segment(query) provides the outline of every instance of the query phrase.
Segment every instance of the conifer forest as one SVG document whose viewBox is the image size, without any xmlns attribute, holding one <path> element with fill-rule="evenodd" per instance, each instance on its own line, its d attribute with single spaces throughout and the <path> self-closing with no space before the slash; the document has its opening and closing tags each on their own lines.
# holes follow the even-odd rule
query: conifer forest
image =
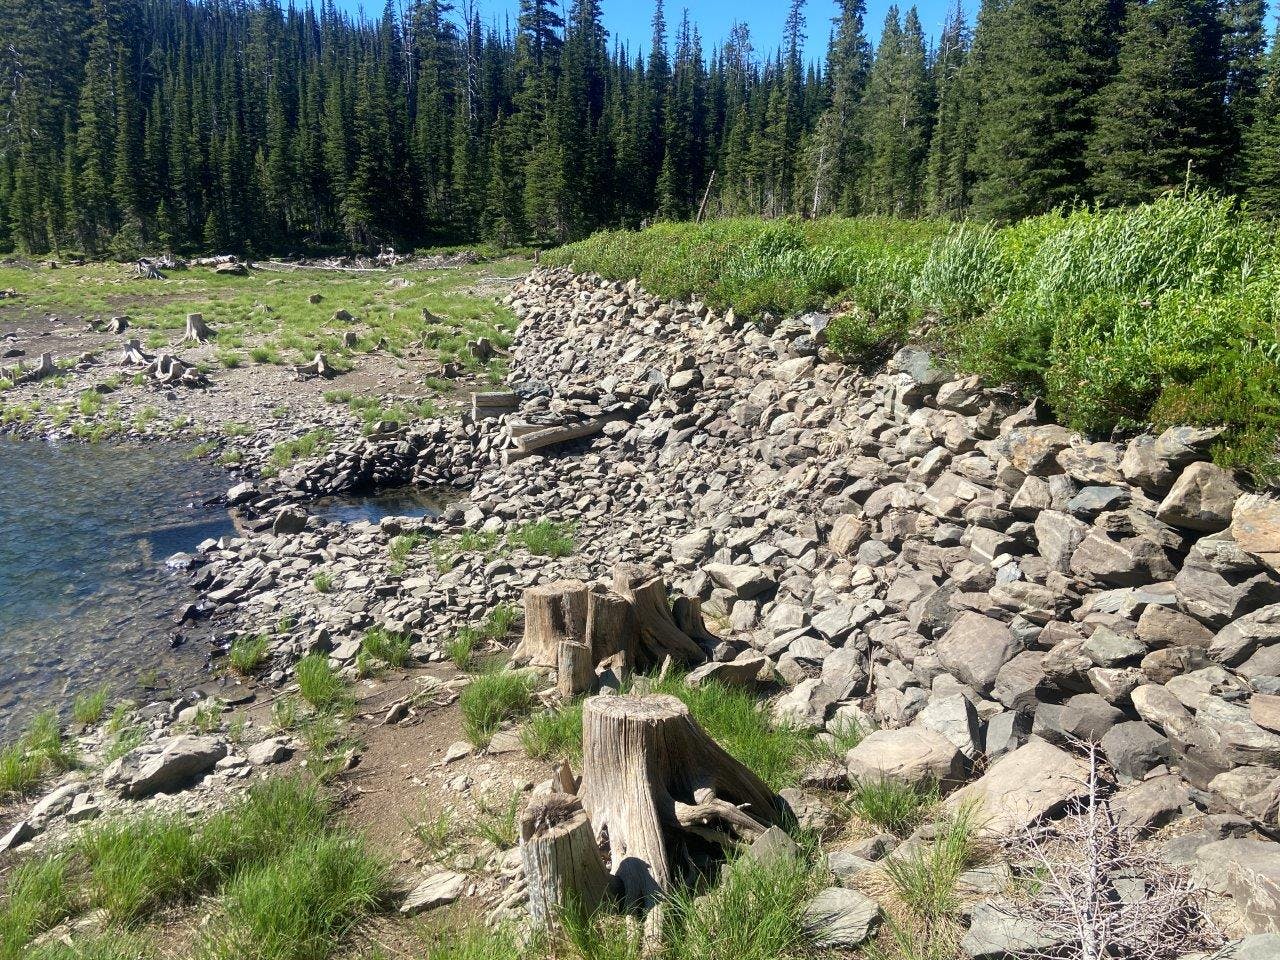
<svg viewBox="0 0 1280 960">
<path fill-rule="evenodd" d="M 791 0 L 784 36 L 757 37 L 740 25 L 726 38 L 701 37 L 686 15 L 656 3 L 651 40 L 641 48 L 609 36 L 601 24 L 601 0 L 521 0 L 519 15 L 503 21 L 467 0 L 391 0 L 376 18 L 355 18 L 327 4 L 283 7 L 273 0 L 0 0 L 0 250 L 125 256 L 162 248 L 260 252 L 451 243 L 548 244 L 577 239 L 599 228 L 696 217 L 866 215 L 1014 220 L 1073 203 L 1132 204 L 1186 184 L 1242 195 L 1259 215 L 1280 212 L 1280 55 L 1263 0 L 986 0 L 971 23 L 958 5 L 936 37 L 928 36 L 915 9 L 891 8 L 872 46 L 863 0 L 844 0 L 836 23 L 807 19 L 804 0 Z"/>
</svg>

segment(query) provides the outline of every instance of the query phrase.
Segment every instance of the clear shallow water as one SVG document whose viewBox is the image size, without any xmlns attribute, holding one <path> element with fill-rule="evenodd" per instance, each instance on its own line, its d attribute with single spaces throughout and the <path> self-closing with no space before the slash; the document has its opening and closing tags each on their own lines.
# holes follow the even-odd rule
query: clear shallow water
<svg viewBox="0 0 1280 960">
<path fill-rule="evenodd" d="M 130 693 L 151 670 L 163 681 L 195 678 L 207 653 L 196 642 L 172 650 L 169 641 L 175 615 L 192 596 L 163 562 L 172 553 L 191 550 L 204 539 L 235 533 L 225 508 L 198 506 L 228 488 L 226 474 L 189 458 L 185 449 L 168 446 L 120 447 L 107 444 L 59 446 L 0 437 L 0 741 L 14 736 L 37 710 L 67 705 L 76 692 L 105 683 L 119 694 Z"/>
<path fill-rule="evenodd" d="M 338 496 L 319 499 L 309 507 L 309 512 L 326 520 L 347 523 L 361 521 L 377 523 L 385 517 L 436 517 L 450 503 L 460 496 L 455 492 L 405 487 L 385 490 L 368 496 L 352 497 Z"/>
</svg>

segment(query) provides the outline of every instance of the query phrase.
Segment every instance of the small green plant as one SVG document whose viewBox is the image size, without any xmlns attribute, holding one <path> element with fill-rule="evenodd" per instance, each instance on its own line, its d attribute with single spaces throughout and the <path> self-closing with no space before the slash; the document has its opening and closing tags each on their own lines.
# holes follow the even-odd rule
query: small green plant
<svg viewBox="0 0 1280 960">
<path fill-rule="evenodd" d="M 516 845 L 519 839 L 517 823 L 522 794 L 517 790 L 506 797 L 496 801 L 486 796 L 477 797 L 477 814 L 475 822 L 475 829 L 477 836 L 491 844 L 499 850 L 506 850 Z"/>
<path fill-rule="evenodd" d="M 308 459 L 322 454 L 333 440 L 333 432 L 324 428 L 318 428 L 310 431 L 295 439 L 276 444 L 272 451 L 272 464 L 279 469 L 287 468 L 297 461 Z"/>
<path fill-rule="evenodd" d="M 330 956 L 351 926 L 376 909 L 387 891 L 387 867 L 354 835 L 332 834 L 301 842 L 281 858 L 238 874 L 222 893 L 223 913 L 203 942 L 200 960 L 314 960 Z"/>
<path fill-rule="evenodd" d="M 830 731 L 831 738 L 830 751 L 834 758 L 843 759 L 848 752 L 860 744 L 870 731 L 855 719 L 848 718 L 838 721 Z"/>
<path fill-rule="evenodd" d="M 490 612 L 482 628 L 483 634 L 490 639 L 500 641 L 505 639 L 520 616 L 518 608 L 513 604 L 505 602 L 499 602 Z"/>
<path fill-rule="evenodd" d="M 531 708 L 534 685 L 533 675 L 518 671 L 496 671 L 476 678 L 463 689 L 458 702 L 463 716 L 463 731 L 468 740 L 478 747 L 486 747 L 502 723 L 524 714 Z"/>
<path fill-rule="evenodd" d="M 335 582 L 335 577 L 331 572 L 322 570 L 317 572 L 312 579 L 312 584 L 314 588 L 318 593 L 325 594 L 329 593 L 333 590 Z"/>
<path fill-rule="evenodd" d="M 453 811 L 448 808 L 439 808 L 433 815 L 424 808 L 421 817 L 411 823 L 411 828 L 414 836 L 422 845 L 428 855 L 438 858 L 447 855 L 454 846 L 456 837 L 456 828 Z"/>
<path fill-rule="evenodd" d="M 271 710 L 272 724 L 276 730 L 281 732 L 292 731 L 298 726 L 300 713 L 298 698 L 285 694 L 274 701 Z"/>
<path fill-rule="evenodd" d="M 391 562 L 391 569 L 394 575 L 399 576 L 405 572 L 409 555 L 420 545 L 423 539 L 421 534 L 402 534 L 393 538 L 389 546 L 389 555 Z"/>
<path fill-rule="evenodd" d="M 454 664 L 461 670 L 466 670 L 471 663 L 474 650 L 481 637 L 478 631 L 470 627 L 462 627 L 444 645 L 444 652 Z"/>
<path fill-rule="evenodd" d="M 536 556 L 545 556 L 558 558 L 572 555 L 576 549 L 572 534 L 573 529 L 572 525 L 543 520 L 524 524 L 507 534 L 508 543 L 513 549 L 523 547 Z"/>
<path fill-rule="evenodd" d="M 62 855 L 25 860 L 16 865 L 9 877 L 0 911 L 0 960 L 16 960 L 27 955 L 24 951 L 31 940 L 69 915 L 72 910 L 72 889 L 69 881 L 67 860 Z"/>
<path fill-rule="evenodd" d="M 850 810 L 863 821 L 883 828 L 903 837 L 925 820 L 937 806 L 939 795 L 937 783 L 929 782 L 919 786 L 906 784 L 886 778 L 860 782 L 855 785 L 850 803 Z"/>
<path fill-rule="evenodd" d="M 894 888 L 896 895 L 911 914 L 921 920 L 932 920 L 952 916 L 958 912 L 959 902 L 956 890 L 959 877 L 981 858 L 981 850 L 976 833 L 976 818 L 970 808 L 963 808 L 941 824 L 933 841 L 908 856 L 891 858 L 886 862 L 885 871 Z"/>
<path fill-rule="evenodd" d="M 78 409 L 81 415 L 88 417 L 95 415 L 103 406 L 103 396 L 95 391 L 87 391 L 80 394 L 78 401 Z"/>
<path fill-rule="evenodd" d="M 552 761 L 567 760 L 574 762 L 581 760 L 583 729 L 583 709 L 581 700 L 534 714 L 526 723 L 521 734 L 521 742 L 527 754 L 532 758 Z"/>
<path fill-rule="evenodd" d="M 229 651 L 228 660 L 231 669 L 242 676 L 249 676 L 258 670 L 266 660 L 269 647 L 269 638 L 265 633 L 254 636 L 241 636 L 234 641 Z"/>
<path fill-rule="evenodd" d="M 104 685 L 92 691 L 78 694 L 73 701 L 72 712 L 73 720 L 85 726 L 92 726 L 101 721 L 105 715 L 110 690 Z"/>
<path fill-rule="evenodd" d="M 342 706 L 347 696 L 346 686 L 342 679 L 332 668 L 325 654 L 312 653 L 301 659 L 296 666 L 296 676 L 301 697 L 318 710 L 330 710 Z"/>
<path fill-rule="evenodd" d="M 24 793 L 46 776 L 67 770 L 75 765 L 76 759 L 73 747 L 64 740 L 63 733 L 55 712 L 47 711 L 36 716 L 16 742 L 0 751 L 0 797 Z"/>
<path fill-rule="evenodd" d="M 421 960 L 523 960 L 532 956 L 515 933 L 505 927 L 491 928 L 478 921 L 459 927 L 452 924 L 443 924 L 438 927 L 424 931 L 424 950 Z M 589 960 L 584 954 L 583 960 Z"/>
<path fill-rule="evenodd" d="M 409 637 L 403 634 L 392 632 L 380 627 L 374 627 L 367 631 L 362 641 L 362 651 L 394 668 L 403 668 L 409 660 L 411 642 Z"/>
</svg>

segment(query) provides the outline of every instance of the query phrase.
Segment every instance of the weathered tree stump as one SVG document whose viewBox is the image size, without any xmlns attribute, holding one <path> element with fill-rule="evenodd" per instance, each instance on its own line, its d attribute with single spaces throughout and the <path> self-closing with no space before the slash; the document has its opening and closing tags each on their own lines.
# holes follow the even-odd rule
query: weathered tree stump
<svg viewBox="0 0 1280 960">
<path fill-rule="evenodd" d="M 672 604 L 673 619 L 680 630 L 688 636 L 705 652 L 720 642 L 719 638 L 709 632 L 706 628 L 701 609 L 701 601 L 698 597 L 678 596 Z"/>
<path fill-rule="evenodd" d="M 562 580 L 527 588 L 522 592 L 525 618 L 523 638 L 513 657 L 536 666 L 558 667 L 560 641 L 567 639 L 585 640 L 588 602 L 588 587 L 581 580 Z"/>
<path fill-rule="evenodd" d="M 521 853 L 528 887 L 530 912 L 536 928 L 554 927 L 565 910 L 581 910 L 585 916 L 593 913 L 608 896 L 613 882 L 605 868 L 591 825 L 578 798 L 565 793 L 553 793 L 534 800 L 521 817 Z"/>
<path fill-rule="evenodd" d="M 562 697 L 569 699 L 591 691 L 594 679 L 594 661 L 592 655 L 592 648 L 586 643 L 577 639 L 565 638 L 559 641 L 557 663 L 557 688 Z"/>
<path fill-rule="evenodd" d="M 672 889 L 682 865 L 673 856 L 701 843 L 722 846 L 760 834 L 777 816 L 774 794 L 760 779 L 716 744 L 697 724 L 682 701 L 670 695 L 598 695 L 587 700 L 584 707 L 583 775 L 578 797 L 599 838 L 605 838 L 613 872 L 621 882 L 627 905 L 654 908 Z"/>
<path fill-rule="evenodd" d="M 299 365 L 295 366 L 295 374 L 301 379 L 316 377 L 328 378 L 334 374 L 333 368 L 329 364 L 323 353 L 317 352 L 313 360 L 310 364 Z"/>
<path fill-rule="evenodd" d="M 126 316 L 117 316 L 110 319 L 106 326 L 106 332 L 113 334 L 122 334 L 129 326 L 129 318 Z"/>
<path fill-rule="evenodd" d="M 184 340 L 199 343 L 205 343 L 213 337 L 213 332 L 206 324 L 201 313 L 188 313 L 186 317 L 186 326 Z"/>
<path fill-rule="evenodd" d="M 122 365 L 144 366 L 151 362 L 151 357 L 143 351 L 141 343 L 139 339 L 134 338 L 127 341 L 123 348 L 121 361 Z"/>
<path fill-rule="evenodd" d="M 593 661 L 598 664 L 618 654 L 622 655 L 622 669 L 626 671 L 633 668 L 640 639 L 638 622 L 631 601 L 616 593 L 595 588 L 589 595 L 586 628 L 586 637 L 591 648 Z"/>
<path fill-rule="evenodd" d="M 638 622 L 642 659 L 649 665 L 660 664 L 668 655 L 681 664 L 697 664 L 706 659 L 704 652 L 675 622 L 670 609 L 665 581 L 653 568 L 634 564 L 618 564 L 613 571 L 613 591 L 631 602 Z"/>
</svg>

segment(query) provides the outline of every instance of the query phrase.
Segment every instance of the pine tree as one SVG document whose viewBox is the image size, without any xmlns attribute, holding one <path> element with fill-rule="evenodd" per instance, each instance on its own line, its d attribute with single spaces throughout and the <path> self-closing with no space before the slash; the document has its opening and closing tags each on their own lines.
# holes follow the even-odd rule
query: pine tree
<svg viewBox="0 0 1280 960">
<path fill-rule="evenodd" d="M 916 10 L 910 9 L 901 24 L 897 7 L 891 6 L 887 14 L 875 60 L 870 71 L 859 120 L 864 140 L 864 164 L 859 181 L 860 208 L 868 212 L 901 216 L 914 216 L 919 205 L 922 168 L 928 144 L 929 106 L 923 35 Z"/>
<path fill-rule="evenodd" d="M 1214 0 L 1154 0 L 1130 10 L 1121 46 L 1118 74 L 1100 97 L 1096 131 L 1090 143 L 1089 157 L 1095 188 L 1103 199 L 1112 203 L 1137 203 L 1190 180 L 1218 184 L 1224 172 L 1227 137 L 1223 113 L 1226 73 L 1221 24 Z"/>
<path fill-rule="evenodd" d="M 970 179 L 969 167 L 972 148 L 971 112 L 965 106 L 972 93 L 968 87 L 968 49 L 970 41 L 963 8 L 958 0 L 946 20 L 932 68 L 936 109 L 925 168 L 923 187 L 923 209 L 931 216 L 959 217 L 969 203 Z"/>
<path fill-rule="evenodd" d="M 821 116 L 810 154 L 810 167 L 814 171 L 810 214 L 831 212 L 852 213 L 857 209 L 857 185 L 863 160 L 862 141 L 854 121 L 862 99 L 870 66 L 871 54 L 864 30 L 865 0 L 840 0 L 841 13 L 828 50 L 828 75 L 831 88 L 830 104 Z"/>
<path fill-rule="evenodd" d="M 1266 0 L 1224 0 L 1222 8 L 1223 49 L 1226 71 L 1224 98 L 1226 102 L 1226 149 L 1230 157 L 1237 157 L 1244 137 L 1251 124 L 1263 74 L 1266 51 L 1266 39 L 1264 23 L 1266 12 Z M 1239 164 L 1231 161 L 1227 177 L 1233 181 L 1237 179 Z"/>
<path fill-rule="evenodd" d="M 976 217 L 1008 220 L 1044 211 L 1089 193 L 1085 148 L 1093 132 L 1095 97 L 1115 71 L 1115 40 L 1120 12 L 1120 0 L 984 0 L 975 32 L 971 89 L 980 99 L 975 106 L 974 130 L 972 212 Z"/>
<path fill-rule="evenodd" d="M 1242 179 L 1245 196 L 1255 210 L 1273 217 L 1280 216 L 1280 28 L 1273 38 L 1256 104 L 1252 123 L 1245 136 Z"/>
</svg>

